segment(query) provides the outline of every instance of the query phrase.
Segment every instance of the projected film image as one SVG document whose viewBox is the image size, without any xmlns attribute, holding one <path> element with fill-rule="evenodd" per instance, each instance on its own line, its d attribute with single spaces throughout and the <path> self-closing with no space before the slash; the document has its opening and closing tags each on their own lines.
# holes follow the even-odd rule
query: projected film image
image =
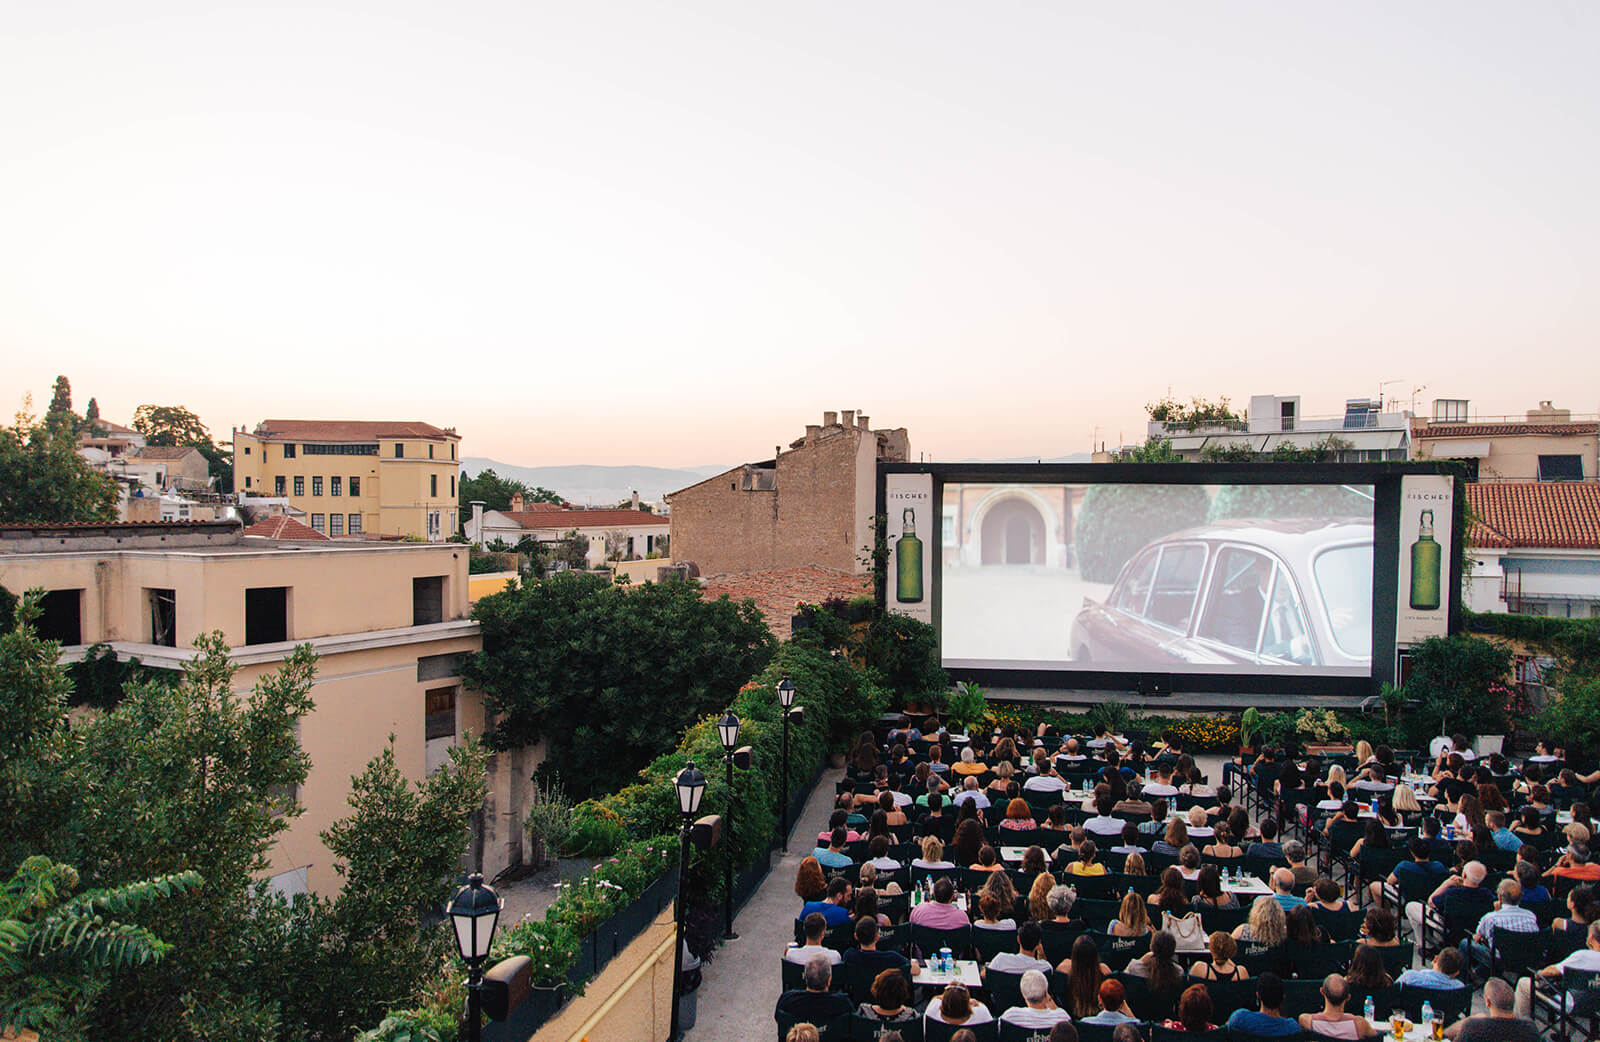
<svg viewBox="0 0 1600 1042">
<path fill-rule="evenodd" d="M 1163 672 L 1270 672 L 1363 676 L 1370 675 L 1373 566 L 1373 489 L 1365 485 L 963 484 L 944 486 L 940 556 L 942 656 L 947 667 L 1068 668 Z"/>
</svg>

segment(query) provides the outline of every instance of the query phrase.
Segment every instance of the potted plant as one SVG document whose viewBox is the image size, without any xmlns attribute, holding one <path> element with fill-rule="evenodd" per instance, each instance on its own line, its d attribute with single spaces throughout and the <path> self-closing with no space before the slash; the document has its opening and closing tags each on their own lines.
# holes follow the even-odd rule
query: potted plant
<svg viewBox="0 0 1600 1042">
<path fill-rule="evenodd" d="M 1305 744 L 1307 753 L 1321 755 L 1336 755 L 1350 752 L 1353 748 L 1349 741 L 1349 731 L 1339 720 L 1332 709 L 1319 711 L 1304 708 L 1296 718 L 1296 730 Z"/>
<path fill-rule="evenodd" d="M 953 732 L 964 727 L 966 733 L 971 734 L 971 729 L 981 724 L 988 711 L 988 704 L 985 690 L 978 683 L 958 682 L 946 705 L 947 724 Z"/>
<path fill-rule="evenodd" d="M 1245 709 L 1241 715 L 1239 727 L 1240 749 L 1241 753 L 1253 748 L 1256 739 L 1260 732 L 1261 715 L 1258 709 L 1253 706 Z"/>
</svg>

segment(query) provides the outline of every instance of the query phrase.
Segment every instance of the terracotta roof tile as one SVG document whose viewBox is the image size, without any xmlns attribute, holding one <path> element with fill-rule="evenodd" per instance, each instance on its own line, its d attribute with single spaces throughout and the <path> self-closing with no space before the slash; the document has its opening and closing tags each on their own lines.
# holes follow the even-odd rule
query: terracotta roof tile
<svg viewBox="0 0 1600 1042">
<path fill-rule="evenodd" d="M 1476 546 L 1584 549 L 1600 549 L 1600 483 L 1590 481 L 1574 482 L 1514 482 L 1470 483 L 1465 486 L 1468 503 L 1478 520 L 1468 531 Z"/>
<path fill-rule="evenodd" d="M 1594 436 L 1600 429 L 1600 421 L 1595 422 L 1545 423 L 1510 422 L 1502 423 L 1424 423 L 1414 425 L 1412 433 L 1413 439 L 1446 439 L 1528 435 L 1551 436 Z"/>
<path fill-rule="evenodd" d="M 188 454 L 193 453 L 199 454 L 199 450 L 191 446 L 144 446 L 139 448 L 132 453 L 133 458 L 155 461 L 178 460 L 185 458 Z"/>
<path fill-rule="evenodd" d="M 242 534 L 247 536 L 286 541 L 331 541 L 329 537 L 286 515 L 270 517 L 244 528 Z"/>
<path fill-rule="evenodd" d="M 702 580 L 701 591 L 703 597 L 713 599 L 725 595 L 736 601 L 752 599 L 772 631 L 781 640 L 789 639 L 792 620 L 798 602 L 816 604 L 832 598 L 849 598 L 873 594 L 870 577 L 817 566 L 803 566 L 773 570 L 716 575 Z"/>
<path fill-rule="evenodd" d="M 267 419 L 258 424 L 252 433 L 257 437 L 273 441 L 301 441 L 324 442 L 370 441 L 380 438 L 419 438 L 459 440 L 459 435 L 427 423 L 411 421 L 301 420 Z"/>
<path fill-rule="evenodd" d="M 640 526 L 666 526 L 670 524 L 669 517 L 626 509 L 586 510 L 563 510 L 529 509 L 520 512 L 502 511 L 503 515 L 513 520 L 522 528 L 544 530 L 553 529 L 563 531 L 598 527 L 609 528 Z"/>
</svg>

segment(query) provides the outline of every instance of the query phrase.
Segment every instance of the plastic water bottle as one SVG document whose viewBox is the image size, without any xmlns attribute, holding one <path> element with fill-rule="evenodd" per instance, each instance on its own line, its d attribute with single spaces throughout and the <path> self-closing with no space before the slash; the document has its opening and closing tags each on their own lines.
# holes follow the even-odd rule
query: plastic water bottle
<svg viewBox="0 0 1600 1042">
<path fill-rule="evenodd" d="M 1375 795 L 1370 799 L 1370 810 L 1373 815 L 1377 816 L 1379 808 L 1379 798 Z"/>
<path fill-rule="evenodd" d="M 940 958 L 944 973 L 949 973 L 953 972 L 953 956 L 952 949 L 948 947 L 943 947 L 940 952 Z"/>
<path fill-rule="evenodd" d="M 1365 1001 L 1363 1011 L 1363 1016 L 1371 1023 L 1375 1022 L 1375 1004 L 1372 996 L 1368 995 Z"/>
<path fill-rule="evenodd" d="M 1434 1016 L 1433 1010 L 1430 1002 L 1425 1001 L 1422 1006 L 1421 1011 L 1422 1037 L 1431 1039 Z"/>
</svg>

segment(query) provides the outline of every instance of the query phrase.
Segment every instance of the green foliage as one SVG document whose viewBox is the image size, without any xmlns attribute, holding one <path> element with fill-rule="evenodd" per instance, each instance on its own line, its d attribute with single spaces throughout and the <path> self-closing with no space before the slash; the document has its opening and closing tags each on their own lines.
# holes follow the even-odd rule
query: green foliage
<svg viewBox="0 0 1600 1042">
<path fill-rule="evenodd" d="M 565 572 L 481 599 L 473 612 L 482 627 L 484 647 L 463 669 L 468 682 L 483 692 L 488 708 L 499 718 L 488 740 L 499 748 L 513 748 L 544 740 L 547 744 L 541 775 L 560 777 L 577 797 L 612 790 L 671 745 L 687 724 L 731 701 L 740 684 L 772 659 L 774 641 L 754 603 L 702 599 L 697 586 L 677 580 L 624 589 L 596 576 Z"/>
<path fill-rule="evenodd" d="M 587 800 L 574 807 L 572 824 L 564 843 L 558 850 L 563 856 L 578 857 L 592 857 L 609 856 L 628 841 L 628 830 L 619 814 L 607 806 L 593 800 Z"/>
<path fill-rule="evenodd" d="M 17 597 L 4 587 L 0 585 L 0 635 L 10 631 L 14 623 Z"/>
<path fill-rule="evenodd" d="M 1097 703 L 1089 709 L 1086 715 L 1087 729 L 1094 734 L 1108 732 L 1118 735 L 1125 733 L 1132 723 L 1132 715 L 1127 705 L 1121 701 L 1108 700 Z"/>
<path fill-rule="evenodd" d="M 576 962 L 580 952 L 580 939 L 560 917 L 552 917 L 536 920 L 527 917 L 511 925 L 497 934 L 491 956 L 496 960 L 522 955 L 530 958 L 533 985 L 540 987 L 553 987 L 563 984 L 572 965 Z"/>
<path fill-rule="evenodd" d="M 910 702 L 928 703 L 939 709 L 944 703 L 950 686 L 949 674 L 940 665 L 937 631 L 929 624 L 899 613 L 879 612 L 873 618 L 866 637 L 859 650 L 859 657 L 864 664 L 876 670 L 901 705 Z"/>
<path fill-rule="evenodd" d="M 420 1015 L 408 1012 L 394 1014 L 387 1017 L 375 1028 L 356 1036 L 356 1042 L 444 1042 L 457 1036 L 454 1023 L 448 1024 L 448 1032 L 435 1016 Z"/>
<path fill-rule="evenodd" d="M 952 721 L 956 721 L 972 726 L 981 724 L 988 711 L 988 705 L 985 690 L 979 685 L 974 683 L 958 682 L 944 709 L 947 718 Z"/>
<path fill-rule="evenodd" d="M 535 855 L 533 860 L 536 865 L 549 860 L 565 848 L 574 831 L 573 804 L 564 787 L 558 782 L 540 782 L 535 780 L 524 822 Z"/>
<path fill-rule="evenodd" d="M 520 481 L 499 476 L 492 468 L 487 468 L 472 476 L 463 474 L 458 483 L 459 501 L 462 519 L 469 519 L 471 515 L 471 502 L 484 501 L 486 510 L 506 511 L 510 509 L 513 494 L 521 493 L 526 503 L 539 502 L 561 505 L 564 501 L 556 492 L 540 487 L 531 487 Z"/>
<path fill-rule="evenodd" d="M 1171 439 L 1157 436 L 1148 438 L 1144 444 L 1133 448 L 1122 455 L 1119 462 L 1158 463 L 1178 463 L 1185 462 L 1184 457 L 1172 448 Z"/>
<path fill-rule="evenodd" d="M 1253 706 L 1245 709 L 1241 715 L 1240 726 L 1240 741 L 1242 746 L 1251 747 L 1260 728 L 1261 714 L 1258 708 Z"/>
<path fill-rule="evenodd" d="M 0 1030 L 30 1029 L 67 1035 L 80 1030 L 84 1009 L 115 974 L 162 959 L 171 945 L 142 926 L 122 921 L 148 907 L 200 886 L 199 874 L 186 872 L 73 895 L 80 877 L 73 867 L 36 855 L 26 858 L 0 889 Z"/>
<path fill-rule="evenodd" d="M 92 468 L 77 451 L 76 436 L 68 425 L 36 423 L 25 404 L 11 426 L 0 425 L 0 524 L 115 521 L 117 496 L 115 481 Z"/>
<path fill-rule="evenodd" d="M 1434 734 L 1462 732 L 1470 736 L 1506 733 L 1506 709 L 1509 693 L 1505 685 L 1511 672 L 1511 652 L 1503 644 L 1462 634 L 1444 637 L 1431 637 L 1409 648 L 1413 669 L 1406 685 L 1408 695 L 1420 703 L 1417 713 L 1407 714 L 1408 733 L 1415 742 Z M 1436 722 L 1440 730 L 1431 731 Z"/>
<path fill-rule="evenodd" d="M 1123 566 L 1139 549 L 1166 535 L 1205 522 L 1208 503 L 1207 495 L 1203 487 L 1196 485 L 1123 484 L 1119 485 L 1093 484 L 1085 494 L 1076 523 L 1076 540 L 1080 573 L 1085 580 L 1104 583 L 1114 581 Z"/>
<path fill-rule="evenodd" d="M 510 571 L 516 571 L 516 560 L 514 556 L 508 554 L 496 552 L 481 552 L 474 549 L 469 552 L 469 574 L 483 574 Z"/>
<path fill-rule="evenodd" d="M 132 427 L 144 436 L 147 444 L 154 446 L 190 446 L 195 448 L 207 459 L 208 473 L 218 491 L 232 491 L 232 459 L 231 442 L 225 447 L 214 442 L 207 427 L 196 414 L 182 406 L 165 406 L 145 404 L 135 410 Z"/>
<path fill-rule="evenodd" d="M 174 671 L 143 666 L 137 656 L 122 661 L 108 644 L 96 644 L 87 649 L 83 658 L 68 665 L 67 670 L 72 684 L 71 707 L 86 706 L 99 709 L 112 709 L 121 700 L 124 690 L 132 684 L 169 684 L 177 682 L 179 675 Z"/>
<path fill-rule="evenodd" d="M 1342 517 L 1371 519 L 1373 509 L 1373 500 L 1370 492 L 1365 493 L 1343 486 L 1321 485 L 1253 485 L 1226 485 L 1220 488 L 1211 502 L 1207 519 L 1214 522 L 1234 518 L 1319 518 Z"/>
<path fill-rule="evenodd" d="M 1155 402 L 1146 405 L 1147 414 L 1151 420 L 1164 423 L 1170 428 L 1191 429 L 1220 426 L 1243 428 L 1243 418 L 1233 410 L 1228 396 L 1221 396 L 1214 402 L 1194 397 L 1187 406 L 1168 395 Z"/>
<path fill-rule="evenodd" d="M 1600 678 L 1585 678 L 1569 677 L 1560 689 L 1552 695 L 1545 707 L 1531 723 L 1535 731 L 1567 749 L 1570 757 L 1590 757 L 1600 752 Z"/>
<path fill-rule="evenodd" d="M 1237 442 L 1208 444 L 1200 450 L 1199 458 L 1202 462 L 1213 463 L 1244 463 L 1257 462 L 1261 457 L 1247 440 Z"/>
</svg>

